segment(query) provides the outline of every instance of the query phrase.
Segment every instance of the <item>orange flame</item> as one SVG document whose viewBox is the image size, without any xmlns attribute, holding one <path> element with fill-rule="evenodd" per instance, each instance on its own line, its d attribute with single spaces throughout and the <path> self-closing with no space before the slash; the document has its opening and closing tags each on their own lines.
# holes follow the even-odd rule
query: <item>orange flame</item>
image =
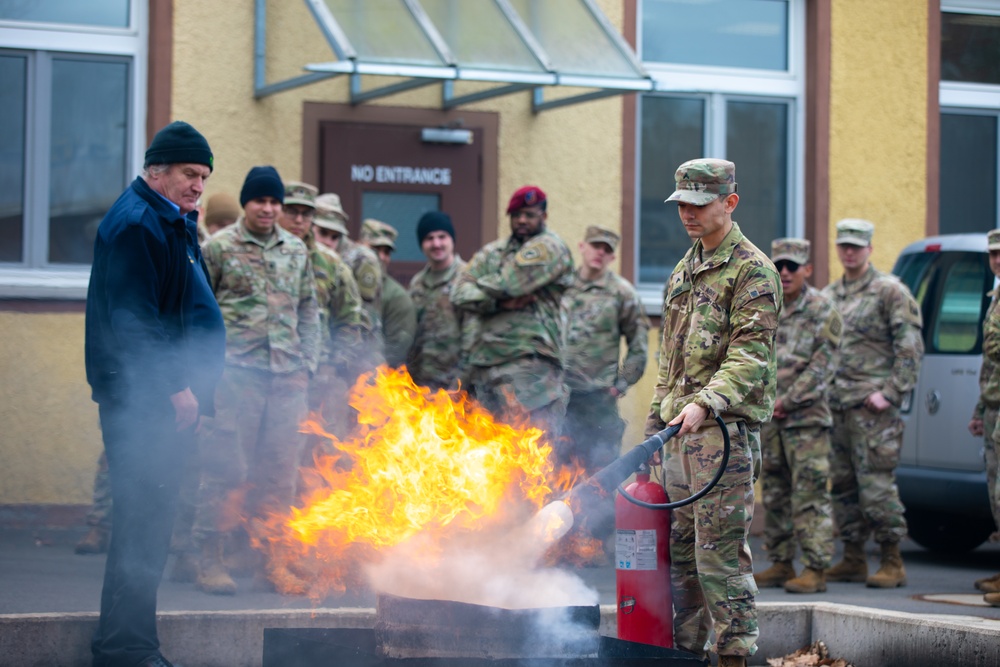
<svg viewBox="0 0 1000 667">
<path fill-rule="evenodd" d="M 285 562 L 312 582 L 314 596 L 361 583 L 361 566 L 378 561 L 378 554 L 419 536 L 424 557 L 432 558 L 443 549 L 442 537 L 479 531 L 507 524 L 544 505 L 556 492 L 569 489 L 582 474 L 582 469 L 556 469 L 551 460 L 552 448 L 539 428 L 501 424 L 463 392 L 448 393 L 417 386 L 405 370 L 382 367 L 360 378 L 352 391 L 350 405 L 358 411 L 358 426 L 350 439 L 340 440 L 325 431 L 320 422 L 308 421 L 302 430 L 324 437 L 328 453 L 315 455 L 315 468 L 303 472 L 302 506 L 283 516 L 270 517 L 256 533 L 255 543 L 269 552 L 272 561 Z"/>
</svg>

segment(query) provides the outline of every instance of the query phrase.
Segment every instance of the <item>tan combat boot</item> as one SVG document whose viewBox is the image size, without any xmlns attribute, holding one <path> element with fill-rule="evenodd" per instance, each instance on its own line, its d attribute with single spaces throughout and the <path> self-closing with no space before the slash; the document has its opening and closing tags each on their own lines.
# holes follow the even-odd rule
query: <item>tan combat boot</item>
<svg viewBox="0 0 1000 667">
<path fill-rule="evenodd" d="M 742 656 L 724 655 L 719 655 L 718 667 L 747 667 L 747 662 L 746 657 Z"/>
<path fill-rule="evenodd" d="M 775 561 L 769 568 L 759 573 L 755 573 L 754 576 L 758 588 L 762 588 L 781 587 L 787 581 L 794 578 L 796 574 L 790 561 Z"/>
<path fill-rule="evenodd" d="M 996 607 L 1000 607 L 1000 592 L 992 592 L 984 595 L 984 602 L 992 606 Z"/>
<path fill-rule="evenodd" d="M 866 557 L 863 543 L 846 542 L 844 546 L 844 557 L 841 562 L 825 571 L 826 580 L 837 582 L 853 582 L 858 583 L 866 581 L 868 573 Z"/>
<path fill-rule="evenodd" d="M 215 535 L 206 539 L 202 547 L 201 557 L 199 562 L 196 583 L 197 588 L 205 593 L 219 595 L 234 595 L 237 588 L 236 584 L 226 569 L 222 561 L 223 542 L 220 535 Z"/>
<path fill-rule="evenodd" d="M 990 577 L 980 579 L 975 582 L 975 587 L 980 590 L 986 593 L 995 593 L 1000 592 L 1000 574 L 997 574 Z"/>
<path fill-rule="evenodd" d="M 74 552 L 81 555 L 86 554 L 99 554 L 107 552 L 109 543 L 110 532 L 107 528 L 100 526 L 92 526 L 86 535 L 75 545 Z"/>
<path fill-rule="evenodd" d="M 806 594 L 811 593 L 824 592 L 827 590 L 824 570 L 811 568 L 806 568 L 798 577 L 789 580 L 784 583 L 785 592 Z"/>
<path fill-rule="evenodd" d="M 867 579 L 866 586 L 876 588 L 894 588 L 906 585 L 906 574 L 899 548 L 899 542 L 886 542 L 881 544 L 881 565 L 878 571 Z"/>
</svg>

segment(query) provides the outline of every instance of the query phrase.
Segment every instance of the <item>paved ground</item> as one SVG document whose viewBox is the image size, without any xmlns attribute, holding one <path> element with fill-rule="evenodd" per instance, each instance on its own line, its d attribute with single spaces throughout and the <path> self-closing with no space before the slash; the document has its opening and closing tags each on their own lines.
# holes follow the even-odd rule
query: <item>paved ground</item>
<svg viewBox="0 0 1000 667">
<path fill-rule="evenodd" d="M 789 596 L 781 589 L 763 589 L 758 599 L 767 602 L 824 601 L 915 613 L 927 616 L 939 614 L 972 616 L 1000 620 L 1000 609 L 984 605 L 980 594 L 971 586 L 974 579 L 1000 572 L 1000 544 L 990 544 L 958 557 L 935 556 L 910 542 L 904 542 L 903 553 L 909 579 L 908 587 L 889 590 L 872 590 L 858 584 L 830 584 L 827 594 Z M 0 531 L 0 614 L 97 611 L 103 571 L 104 556 L 75 556 L 72 546 L 79 534 L 65 532 L 36 534 L 29 531 Z M 310 608 L 309 599 L 250 591 L 250 580 L 240 580 L 241 593 L 231 597 L 205 595 L 194 589 L 193 585 L 164 582 L 160 589 L 160 609 L 166 611 L 195 611 Z M 613 604 L 615 600 L 615 573 L 610 567 L 578 569 L 578 575 L 599 592 L 601 604 Z M 322 601 L 322 607 L 374 607 L 374 594 L 364 591 Z M 766 555 L 756 538 L 753 545 L 757 569 L 767 567 Z M 872 550 L 870 563 L 875 566 L 876 560 Z"/>
</svg>

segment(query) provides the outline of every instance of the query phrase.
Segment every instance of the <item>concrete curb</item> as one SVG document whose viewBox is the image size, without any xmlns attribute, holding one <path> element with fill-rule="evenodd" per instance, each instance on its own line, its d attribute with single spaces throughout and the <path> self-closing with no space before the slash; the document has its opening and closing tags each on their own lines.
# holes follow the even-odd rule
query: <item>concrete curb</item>
<svg viewBox="0 0 1000 667">
<path fill-rule="evenodd" d="M 1000 622 L 975 616 L 937 615 L 926 617 L 908 613 L 829 603 L 766 603 L 758 605 L 761 634 L 758 653 L 751 659 L 750 664 L 766 664 L 766 659 L 786 655 L 821 639 L 826 644 L 832 657 L 845 659 L 857 667 L 1000 667 Z"/>
<path fill-rule="evenodd" d="M 758 653 L 750 659 L 753 665 L 766 665 L 766 659 L 785 655 L 822 639 L 834 657 L 847 659 L 857 667 L 1000 667 L 1000 622 L 971 616 L 924 616 L 830 603 L 762 603 L 758 605 L 761 634 Z M 260 667 L 262 659 L 264 628 L 284 627 L 373 628 L 375 610 L 370 608 L 321 608 L 312 610 L 280 610 L 200 612 L 162 612 L 159 616 L 160 637 L 167 657 L 187 667 Z M 0 667 L 90 667 L 89 640 L 97 624 L 97 613 L 0 615 Z M 602 605 L 601 634 L 616 635 L 615 606 Z"/>
</svg>

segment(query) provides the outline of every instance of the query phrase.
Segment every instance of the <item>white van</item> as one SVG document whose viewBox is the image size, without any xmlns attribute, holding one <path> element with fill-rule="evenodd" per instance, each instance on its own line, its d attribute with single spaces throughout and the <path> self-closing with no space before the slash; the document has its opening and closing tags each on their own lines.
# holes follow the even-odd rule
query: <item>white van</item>
<svg viewBox="0 0 1000 667">
<path fill-rule="evenodd" d="M 982 350 L 982 320 L 990 301 L 987 293 L 996 283 L 989 266 L 985 234 L 962 234 L 930 237 L 905 247 L 892 270 L 907 285 L 922 307 L 925 352 L 916 389 L 903 402 L 904 440 L 897 477 L 911 538 L 926 549 L 944 552 L 968 551 L 982 544 L 995 529 L 988 499 L 983 438 L 971 436 L 967 427 L 979 394 L 978 381 Z"/>
</svg>

